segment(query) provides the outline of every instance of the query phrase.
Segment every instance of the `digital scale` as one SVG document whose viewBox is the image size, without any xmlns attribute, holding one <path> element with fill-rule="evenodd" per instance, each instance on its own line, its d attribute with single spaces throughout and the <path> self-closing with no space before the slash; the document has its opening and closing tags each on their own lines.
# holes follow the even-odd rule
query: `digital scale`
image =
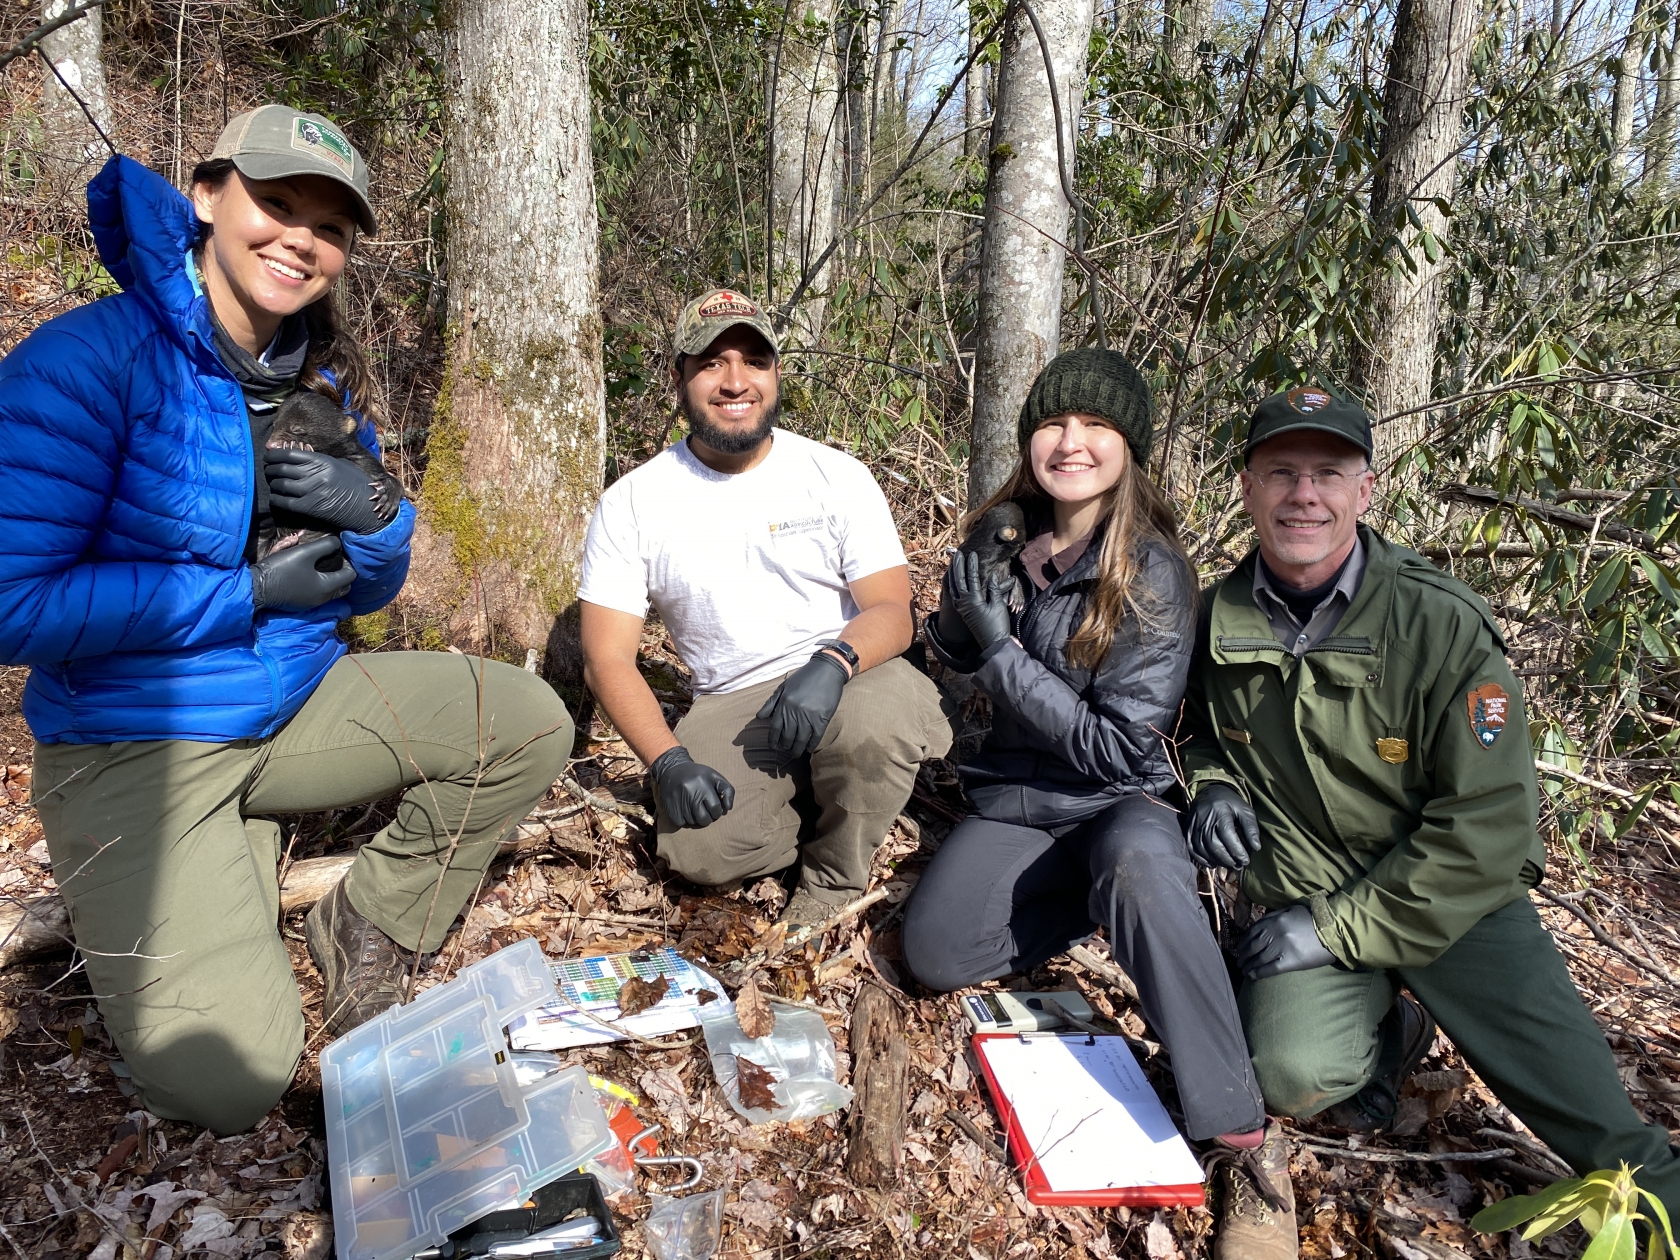
<svg viewBox="0 0 1680 1260">
<path fill-rule="evenodd" d="M 1044 993 L 1001 991 L 967 995 L 961 999 L 965 1016 L 976 1034 L 1042 1031 L 1066 1026 L 1070 1022 L 1063 1012 L 1074 1020 L 1088 1023 L 1095 1017 L 1092 1009 L 1079 992 L 1061 991 Z M 1053 1001 L 1058 1010 L 1052 1008 L 1047 1000 Z"/>
</svg>

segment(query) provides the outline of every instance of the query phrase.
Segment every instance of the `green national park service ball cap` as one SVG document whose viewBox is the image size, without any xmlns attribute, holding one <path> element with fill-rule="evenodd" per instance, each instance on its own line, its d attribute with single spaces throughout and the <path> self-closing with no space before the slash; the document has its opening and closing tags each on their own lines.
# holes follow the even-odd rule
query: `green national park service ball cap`
<svg viewBox="0 0 1680 1260">
<path fill-rule="evenodd" d="M 1268 440 L 1286 433 L 1304 430 L 1317 430 L 1338 436 L 1360 448 L 1369 460 L 1374 452 L 1370 417 L 1362 407 L 1342 399 L 1317 385 L 1304 385 L 1268 397 L 1259 404 L 1250 421 L 1244 452 L 1244 464 L 1250 460 L 1257 447 Z"/>
<path fill-rule="evenodd" d="M 738 325 L 746 325 L 759 333 L 779 355 L 779 343 L 767 312 L 755 301 L 733 289 L 719 287 L 692 300 L 683 310 L 677 320 L 673 340 L 674 351 L 680 355 L 694 355 L 703 352 L 724 332 Z"/>
<path fill-rule="evenodd" d="M 283 179 L 301 175 L 320 175 L 340 183 L 352 193 L 359 227 L 368 234 L 377 233 L 377 223 L 368 195 L 368 174 L 364 160 L 337 125 L 318 114 L 302 112 L 281 104 L 269 104 L 238 115 L 225 126 L 210 155 L 210 159 L 231 159 L 238 170 L 248 178 L 259 180 Z"/>
</svg>

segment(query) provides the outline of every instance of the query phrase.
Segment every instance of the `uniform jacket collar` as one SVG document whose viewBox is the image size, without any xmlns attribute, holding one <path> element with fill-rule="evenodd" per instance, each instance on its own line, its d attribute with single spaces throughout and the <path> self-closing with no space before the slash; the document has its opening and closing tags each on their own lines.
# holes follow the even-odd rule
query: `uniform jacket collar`
<svg viewBox="0 0 1680 1260">
<path fill-rule="evenodd" d="M 1340 686 L 1365 687 L 1380 685 L 1386 660 L 1396 578 L 1403 554 L 1367 526 L 1357 527 L 1366 553 L 1366 567 L 1361 587 L 1333 633 L 1310 649 L 1304 656 L 1322 681 Z M 1251 664 L 1261 660 L 1284 664 L 1291 655 L 1278 640 L 1267 617 L 1254 600 L 1254 578 L 1259 555 L 1256 548 L 1218 585 L 1210 602 L 1209 650 L 1217 665 Z"/>
</svg>

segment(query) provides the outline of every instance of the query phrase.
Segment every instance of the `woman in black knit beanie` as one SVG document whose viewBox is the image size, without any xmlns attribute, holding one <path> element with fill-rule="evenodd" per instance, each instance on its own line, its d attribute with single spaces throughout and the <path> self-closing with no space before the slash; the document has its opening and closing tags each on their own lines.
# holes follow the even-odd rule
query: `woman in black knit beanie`
<svg viewBox="0 0 1680 1260">
<path fill-rule="evenodd" d="M 1060 355 L 1036 379 L 1021 410 L 1019 464 L 1001 489 L 969 519 L 994 529 L 1002 504 L 1019 507 L 1024 549 L 1000 562 L 970 542 L 954 556 L 926 640 L 946 667 L 970 674 L 992 702 L 993 726 L 979 755 L 959 771 L 978 812 L 954 828 L 925 872 L 906 910 L 902 949 L 912 973 L 930 988 L 948 991 L 1035 967 L 1104 927 L 1114 956 L 1136 983 L 1144 1015 L 1170 1051 L 1188 1135 L 1243 1150 L 1259 1146 L 1266 1121 L 1226 969 L 1196 892 L 1196 874 L 1178 822 L 1179 789 L 1165 740 L 1175 727 L 1194 642 L 1196 578 L 1180 545 L 1173 510 L 1144 469 L 1152 438 L 1153 403 L 1147 382 L 1120 352 L 1087 347 Z"/>
</svg>

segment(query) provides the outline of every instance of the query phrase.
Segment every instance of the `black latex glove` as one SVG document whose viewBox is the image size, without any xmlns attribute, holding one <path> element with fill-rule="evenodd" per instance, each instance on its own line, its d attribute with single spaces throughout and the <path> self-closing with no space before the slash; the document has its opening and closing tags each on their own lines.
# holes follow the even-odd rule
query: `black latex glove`
<svg viewBox="0 0 1680 1260">
<path fill-rule="evenodd" d="M 789 675 L 758 711 L 757 718 L 769 720 L 769 733 L 771 746 L 783 754 L 794 757 L 803 755 L 814 749 L 822 737 L 840 702 L 842 690 L 850 677 L 848 669 L 840 660 L 826 652 L 819 651 L 804 665 Z"/>
<path fill-rule="evenodd" d="M 650 767 L 660 815 L 678 829 L 704 827 L 719 819 L 732 808 L 735 796 L 733 786 L 716 770 L 692 760 L 686 748 L 677 746 L 658 757 Z"/>
<path fill-rule="evenodd" d="M 1249 979 L 1255 980 L 1287 972 L 1317 968 L 1334 964 L 1337 960 L 1323 944 L 1317 933 L 1310 908 L 1305 905 L 1294 905 L 1283 910 L 1268 914 L 1246 932 L 1237 945 L 1236 956 L 1238 967 Z"/>
<path fill-rule="evenodd" d="M 334 528 L 359 534 L 373 534 L 395 520 L 396 506 L 381 510 L 377 489 L 365 472 L 349 461 L 311 451 L 289 448 L 267 448 L 264 452 L 264 471 L 269 483 L 271 506 L 328 524 Z"/>
<path fill-rule="evenodd" d="M 343 597 L 358 575 L 344 555 L 337 535 L 324 535 L 275 552 L 250 567 L 255 607 L 292 611 L 306 611 Z M 323 562 L 330 566 L 324 571 L 318 567 Z"/>
<path fill-rule="evenodd" d="M 939 641 L 954 656 L 963 656 L 977 648 L 974 638 L 957 609 L 957 598 L 952 588 L 952 572 L 963 563 L 963 553 L 957 552 L 953 554 L 945 577 L 942 581 L 939 606 L 936 619 Z"/>
<path fill-rule="evenodd" d="M 1007 577 L 985 571 L 980 557 L 974 553 L 964 553 L 953 558 L 947 577 L 958 613 L 982 652 L 1012 634 L 1012 614 L 1007 604 L 1011 583 Z"/>
<path fill-rule="evenodd" d="M 1239 792 L 1223 784 L 1210 783 L 1199 790 L 1192 804 L 1187 846 L 1195 860 L 1205 867 L 1222 867 L 1233 870 L 1242 870 L 1262 845 L 1255 812 Z"/>
</svg>

